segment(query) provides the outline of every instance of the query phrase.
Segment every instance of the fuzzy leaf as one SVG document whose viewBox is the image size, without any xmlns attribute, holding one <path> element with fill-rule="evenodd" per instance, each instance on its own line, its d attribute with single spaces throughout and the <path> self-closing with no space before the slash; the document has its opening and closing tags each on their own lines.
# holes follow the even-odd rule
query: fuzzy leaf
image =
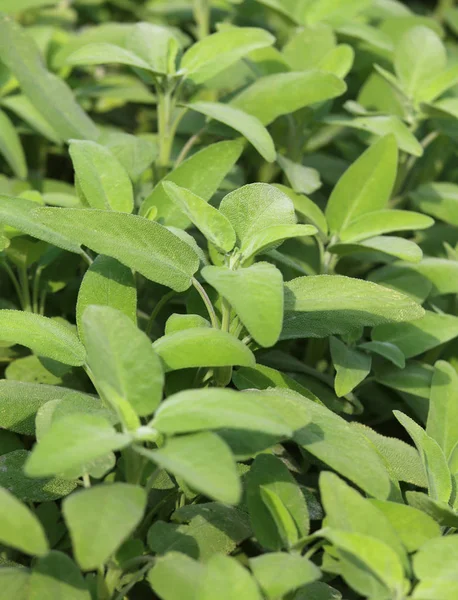
<svg viewBox="0 0 458 600">
<path fill-rule="evenodd" d="M 20 138 L 13 124 L 7 115 L 0 109 L 0 151 L 14 173 L 15 176 L 21 179 L 25 179 L 27 176 L 27 166 L 24 152 Z"/>
<path fill-rule="evenodd" d="M 273 600 L 283 597 L 290 592 L 321 577 L 321 573 L 317 566 L 306 558 L 297 554 L 277 553 L 267 553 L 254 558 L 250 560 L 250 566 L 256 579 L 269 600 Z"/>
<path fill-rule="evenodd" d="M 336 375 L 334 384 L 334 388 L 338 397 L 344 396 L 352 391 L 357 385 L 363 381 L 370 372 L 372 360 L 370 356 L 355 349 L 349 348 L 345 344 L 335 337 L 331 337 L 330 344 L 332 361 L 336 370 Z"/>
<path fill-rule="evenodd" d="M 83 570 L 93 570 L 104 564 L 108 559 L 128 537 L 139 523 L 146 507 L 146 494 L 144 489 L 139 486 L 119 482 L 111 484 L 105 484 L 81 491 L 67 498 L 63 504 L 63 513 L 69 531 L 76 560 Z"/>
<path fill-rule="evenodd" d="M 425 215 L 411 211 L 385 209 L 364 214 L 353 220 L 340 234 L 340 240 L 344 242 L 356 242 L 384 234 L 399 231 L 412 231 L 429 228 L 434 224 L 434 221 Z"/>
<path fill-rule="evenodd" d="M 90 600 L 91 596 L 81 573 L 71 559 L 65 554 L 56 551 L 52 551 L 44 557 L 40 558 L 34 566 L 30 580 L 30 600 L 40 600 L 44 598 L 52 599 L 55 598 L 64 598 L 67 600 Z"/>
<path fill-rule="evenodd" d="M 0 488 L 0 542 L 27 554 L 31 555 L 42 556 L 46 554 L 49 548 L 43 527 L 37 517 L 23 504 L 4 488 Z"/>
</svg>

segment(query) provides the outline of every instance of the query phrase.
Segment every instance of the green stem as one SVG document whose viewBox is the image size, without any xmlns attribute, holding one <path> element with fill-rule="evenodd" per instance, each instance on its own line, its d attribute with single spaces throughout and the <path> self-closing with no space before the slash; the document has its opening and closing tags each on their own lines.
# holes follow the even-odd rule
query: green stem
<svg viewBox="0 0 458 600">
<path fill-rule="evenodd" d="M 194 17 L 196 21 L 197 27 L 197 36 L 199 40 L 200 40 L 208 36 L 210 32 L 210 9 L 209 0 L 194 0 Z"/>
<path fill-rule="evenodd" d="M 26 265 L 21 265 L 18 269 L 19 275 L 19 279 L 22 291 L 23 303 L 23 310 L 30 312 L 32 311 L 32 304 L 30 292 L 28 274 Z"/>
<path fill-rule="evenodd" d="M 23 300 L 21 287 L 17 278 L 10 266 L 6 261 L 1 261 L 0 263 L 3 267 L 7 273 L 12 283 L 18 297 L 19 302 L 22 308 L 24 307 L 24 300 Z"/>
<path fill-rule="evenodd" d="M 34 313 L 39 313 L 39 297 L 40 285 L 40 281 L 42 270 L 42 268 L 38 267 L 35 273 L 32 292 L 32 308 Z"/>
<path fill-rule="evenodd" d="M 187 156 L 192 148 L 197 143 L 205 128 L 202 129 L 188 139 L 188 140 L 184 145 L 179 155 L 176 160 L 175 164 L 175 168 L 184 161 Z"/>
<path fill-rule="evenodd" d="M 145 333 L 149 336 L 151 333 L 154 322 L 157 317 L 159 313 L 162 309 L 167 303 L 177 292 L 171 291 L 163 296 L 157 303 L 150 315 L 148 322 L 145 329 Z"/>
<path fill-rule="evenodd" d="M 224 331 L 229 332 L 230 328 L 230 324 L 231 306 L 226 299 L 222 298 L 222 320 L 221 329 Z"/>
<path fill-rule="evenodd" d="M 139 570 L 133 578 L 127 585 L 122 588 L 114 600 L 123 600 L 128 592 L 138 583 L 143 579 L 147 572 L 151 569 L 154 563 L 154 559 L 146 564 L 143 568 Z"/>
<path fill-rule="evenodd" d="M 212 327 L 219 329 L 220 327 L 219 321 L 211 301 L 202 285 L 199 283 L 197 279 L 193 278 L 191 282 L 200 295 L 207 309 L 211 321 Z"/>
<path fill-rule="evenodd" d="M 159 147 L 159 152 L 157 160 L 158 171 L 161 178 L 166 175 L 169 165 L 173 139 L 171 127 L 172 97 L 171 92 L 166 83 L 166 88 L 164 89 L 157 88 L 158 102 L 157 107 L 158 125 Z"/>
</svg>

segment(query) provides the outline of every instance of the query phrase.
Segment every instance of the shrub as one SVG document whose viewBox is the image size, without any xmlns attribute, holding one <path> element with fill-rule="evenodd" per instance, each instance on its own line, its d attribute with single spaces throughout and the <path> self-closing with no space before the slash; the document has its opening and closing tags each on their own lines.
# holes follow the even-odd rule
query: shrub
<svg viewBox="0 0 458 600">
<path fill-rule="evenodd" d="M 458 505 L 456 486 L 458 471 L 458 196 L 456 158 L 458 103 L 457 10 L 449 0 L 439 2 L 434 13 L 393 0 L 111 0 L 74 0 L 2 0 L 0 23 L 0 358 L 0 600 L 142 600 L 352 600 L 455 600 L 458 596 Z"/>
</svg>

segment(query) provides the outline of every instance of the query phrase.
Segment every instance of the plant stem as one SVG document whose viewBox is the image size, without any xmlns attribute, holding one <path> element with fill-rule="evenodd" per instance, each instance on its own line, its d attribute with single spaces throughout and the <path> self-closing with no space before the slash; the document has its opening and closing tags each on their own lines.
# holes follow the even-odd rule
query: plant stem
<svg viewBox="0 0 458 600">
<path fill-rule="evenodd" d="M 18 297 L 19 302 L 22 308 L 24 305 L 22 294 L 21 287 L 17 278 L 15 274 L 8 263 L 4 260 L 0 262 L 3 267 L 9 276 Z"/>
<path fill-rule="evenodd" d="M 19 275 L 19 279 L 22 291 L 23 305 L 23 310 L 30 312 L 32 311 L 32 304 L 29 286 L 29 282 L 28 277 L 27 268 L 25 265 L 21 265 L 18 269 Z"/>
<path fill-rule="evenodd" d="M 152 328 L 155 320 L 162 309 L 167 303 L 177 292 L 171 291 L 163 296 L 157 303 L 150 315 L 148 322 L 145 329 L 145 333 L 149 336 L 151 333 Z"/>
<path fill-rule="evenodd" d="M 159 145 L 159 153 L 157 161 L 157 165 L 160 179 L 161 178 L 166 175 L 169 165 L 173 138 L 171 130 L 172 95 L 167 83 L 165 89 L 161 89 L 158 85 L 157 90 L 158 101 L 157 108 Z"/>
<path fill-rule="evenodd" d="M 224 297 L 222 300 L 222 320 L 221 329 L 224 331 L 229 332 L 230 326 L 231 305 L 228 302 Z"/>
<path fill-rule="evenodd" d="M 189 138 L 187 142 L 184 145 L 179 155 L 176 160 L 175 164 L 175 168 L 183 162 L 189 153 L 193 146 L 197 143 L 205 128 L 202 129 Z"/>
<path fill-rule="evenodd" d="M 193 278 L 191 282 L 200 295 L 207 309 L 213 327 L 219 329 L 220 327 L 219 321 L 211 301 L 202 285 L 199 283 L 197 279 Z"/>
<path fill-rule="evenodd" d="M 209 0 L 194 0 L 194 17 L 196 21 L 197 27 L 197 35 L 198 41 L 208 36 L 210 32 L 210 11 Z"/>
<path fill-rule="evenodd" d="M 86 473 L 84 473 L 83 476 L 83 484 L 85 488 L 90 488 L 91 486 L 90 478 L 88 474 Z"/>
<path fill-rule="evenodd" d="M 152 567 L 154 560 L 149 561 L 143 568 L 139 570 L 131 581 L 127 585 L 122 588 L 114 600 L 123 600 L 128 592 L 139 582 L 143 579 L 145 575 Z"/>
<path fill-rule="evenodd" d="M 42 270 L 42 268 L 38 267 L 35 273 L 32 292 L 32 309 L 34 313 L 39 313 L 39 297 L 40 285 L 40 281 Z"/>
</svg>

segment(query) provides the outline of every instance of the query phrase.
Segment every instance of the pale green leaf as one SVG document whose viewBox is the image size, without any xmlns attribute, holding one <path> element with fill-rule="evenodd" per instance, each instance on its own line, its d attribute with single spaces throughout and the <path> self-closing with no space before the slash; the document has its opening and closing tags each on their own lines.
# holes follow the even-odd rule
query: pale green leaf
<svg viewBox="0 0 458 600">
<path fill-rule="evenodd" d="M 420 548 L 425 542 L 436 537 L 440 537 L 441 533 L 439 525 L 429 516 L 416 508 L 396 502 L 392 502 L 379 500 L 370 500 L 373 506 L 385 515 L 401 540 L 408 553 L 414 552 Z"/>
<path fill-rule="evenodd" d="M 67 600 L 91 600 L 91 596 L 81 572 L 67 555 L 56 551 L 52 551 L 37 561 L 33 568 L 30 580 L 30 600 L 36 600 L 60 598 Z"/>
<path fill-rule="evenodd" d="M 76 310 L 76 316 L 79 337 L 84 342 L 84 331 L 82 325 L 82 316 L 86 308 L 90 305 L 97 305 L 108 306 L 122 312 L 136 325 L 137 319 L 137 294 L 134 276 L 131 270 L 111 257 L 99 255 L 86 272 L 81 283 L 78 295 Z"/>
<path fill-rule="evenodd" d="M 44 241 L 74 253 L 81 253 L 81 247 L 79 243 L 68 239 L 57 230 L 49 228 L 37 221 L 33 213 L 37 206 L 36 202 L 28 199 L 4 196 L 0 196 L 0 223 L 14 228 L 33 237 Z"/>
<path fill-rule="evenodd" d="M 48 551 L 48 544 L 43 527 L 37 517 L 33 514 L 31 510 L 18 500 L 9 492 L 5 488 L 0 488 L 0 542 L 27 554 L 41 556 L 45 555 Z"/>
<path fill-rule="evenodd" d="M 351 242 L 334 244 L 329 247 L 329 251 L 335 254 L 342 256 L 351 255 L 363 252 L 365 253 L 373 251 L 378 253 L 382 253 L 388 257 L 392 256 L 408 262 L 418 263 L 422 260 L 423 254 L 421 249 L 418 245 L 411 241 L 400 237 L 390 236 L 377 236 L 358 242 Z"/>
<path fill-rule="evenodd" d="M 62 418 L 53 423 L 49 430 L 34 448 L 25 466 L 25 473 L 32 477 L 46 477 L 76 469 L 112 451 L 120 449 L 128 445 L 132 439 L 128 434 L 118 433 L 103 417 L 92 415 L 74 414 Z"/>
<path fill-rule="evenodd" d="M 426 428 L 426 433 L 436 441 L 442 449 L 448 462 L 452 456 L 455 447 L 458 442 L 458 375 L 455 369 L 448 363 L 442 360 L 435 363 L 435 369 L 432 381 L 428 418 Z"/>
<path fill-rule="evenodd" d="M 0 337 L 2 341 L 29 347 L 34 353 L 70 365 L 79 366 L 85 363 L 85 349 L 70 328 L 55 320 L 29 312 L 3 309 L 0 313 Z"/>
<path fill-rule="evenodd" d="M 188 557 L 181 553 L 172 551 L 157 559 L 153 568 L 148 575 L 148 581 L 155 592 L 164 600 L 198 600 L 198 593 L 206 573 L 205 565 Z"/>
<path fill-rule="evenodd" d="M 184 228 L 190 224 L 189 219 L 171 202 L 162 185 L 163 181 L 170 181 L 192 192 L 207 202 L 212 197 L 225 177 L 239 158 L 243 148 L 243 143 L 235 141 L 225 141 L 209 145 L 190 157 L 173 170 L 154 188 L 141 205 L 140 214 L 145 216 L 154 206 L 157 210 L 156 220 L 164 224 Z"/>
<path fill-rule="evenodd" d="M 195 367 L 255 366 L 255 359 L 251 351 L 244 344 L 231 334 L 223 331 L 211 328 L 193 328 L 166 335 L 154 342 L 153 347 L 164 363 L 165 372 L 181 369 Z"/>
<path fill-rule="evenodd" d="M 322 185 L 319 172 L 315 169 L 305 166 L 301 163 L 295 162 L 281 155 L 277 155 L 277 162 L 285 174 L 291 186 L 296 193 L 310 194 L 319 189 Z"/>
<path fill-rule="evenodd" d="M 227 104 L 208 102 L 194 102 L 187 105 L 188 108 L 205 115 L 211 119 L 214 119 L 228 126 L 242 134 L 256 149 L 267 162 L 274 162 L 276 155 L 274 143 L 268 131 L 257 118 L 239 109 Z"/>
<path fill-rule="evenodd" d="M 202 271 L 203 278 L 214 287 L 220 295 L 227 299 L 250 334 L 261 346 L 268 347 L 276 343 L 281 333 L 283 318 L 283 280 L 281 272 L 271 264 L 262 262 L 243 269 L 232 270 L 225 267 L 207 266 Z"/>
<path fill-rule="evenodd" d="M 336 275 L 318 275 L 320 276 L 299 277 L 285 284 L 285 313 L 282 339 L 291 339 L 303 337 L 325 337 L 331 334 L 345 334 L 359 326 L 373 326 L 383 323 L 418 319 L 424 315 L 424 310 L 407 296 L 367 281 Z M 397 345 L 395 341 L 373 337 L 380 341 L 390 341 Z"/>
<path fill-rule="evenodd" d="M 16 177 L 24 180 L 27 176 L 27 166 L 24 152 L 20 138 L 13 124 L 7 115 L 0 109 L 0 151 Z"/>
<path fill-rule="evenodd" d="M 415 206 L 421 210 L 451 225 L 458 226 L 458 185 L 447 182 L 433 182 L 422 185 L 410 194 Z"/>
<path fill-rule="evenodd" d="M 283 597 L 290 592 L 321 577 L 320 569 L 306 558 L 296 554 L 278 553 L 269 553 L 250 559 L 250 566 L 256 579 L 269 600 L 274 600 Z"/>
<path fill-rule="evenodd" d="M 29 34 L 16 23 L 9 18 L 4 16 L 0 20 L 0 53 L 4 63 L 17 79 L 24 93 L 40 113 L 53 127 L 63 141 L 73 138 L 78 139 L 95 139 L 98 135 L 97 127 L 76 102 L 72 92 L 65 82 L 46 69 L 43 63 L 39 49 Z"/>
<path fill-rule="evenodd" d="M 53 127 L 43 116 L 37 109 L 33 103 L 23 94 L 14 94 L 1 99 L 1 104 L 17 115 L 43 136 L 50 140 L 51 142 L 58 143 L 60 142 L 60 137 Z"/>
<path fill-rule="evenodd" d="M 137 271 L 153 281 L 170 287 L 176 291 L 184 291 L 190 287 L 192 277 L 199 265 L 198 256 L 188 245 L 164 227 L 143 217 L 116 212 L 92 209 L 75 209 L 43 208 L 35 210 L 34 215 L 39 222 L 54 230 L 62 233 L 71 239 L 87 246 L 96 252 L 115 258 L 125 265 Z"/>
<path fill-rule="evenodd" d="M 340 234 L 340 240 L 344 242 L 358 242 L 365 239 L 384 234 L 399 231 L 412 231 L 429 228 L 434 224 L 433 220 L 425 215 L 411 211 L 386 209 L 364 214 L 352 221 Z"/>
<path fill-rule="evenodd" d="M 307 237 L 317 233 L 316 229 L 313 225 L 297 224 L 289 225 L 273 225 L 254 233 L 246 243 L 242 244 L 243 253 L 242 258 L 243 262 L 249 262 L 255 255 L 265 253 L 275 249 L 285 241 L 289 239 Z"/>
<path fill-rule="evenodd" d="M 440 314 L 428 311 L 423 317 L 410 323 L 396 323 L 377 326 L 372 333 L 372 337 L 374 341 L 388 342 L 396 345 L 407 358 L 417 356 L 428 350 L 446 342 L 458 336 L 458 318 L 454 316 L 446 314 Z"/>
<path fill-rule="evenodd" d="M 315 225 L 326 238 L 328 231 L 328 227 L 325 216 L 319 206 L 305 195 L 295 193 L 292 189 L 280 184 L 275 184 L 275 186 L 289 196 L 293 203 L 295 210 L 301 217 Z"/>
<path fill-rule="evenodd" d="M 230 252 L 235 244 L 236 238 L 234 230 L 231 224 L 225 216 L 203 199 L 192 192 L 169 181 L 165 181 L 162 185 L 169 198 L 189 219 L 205 236 L 209 242 L 213 244 L 223 252 Z"/>
<path fill-rule="evenodd" d="M 152 23 L 142 22 L 136 24 L 126 39 L 126 48 L 147 63 L 149 69 L 156 73 L 174 75 L 176 68 L 175 62 L 180 46 L 177 34 L 170 28 L 165 27 Z"/>
<path fill-rule="evenodd" d="M 131 213 L 134 206 L 134 201 L 132 184 L 126 171 L 117 158 L 105 147 L 92 141 L 71 140 L 69 150 L 78 183 L 86 201 L 93 208 Z"/>
<path fill-rule="evenodd" d="M 235 460 L 227 444 L 216 434 L 209 432 L 201 432 L 168 439 L 164 446 L 155 450 L 136 448 L 137 452 L 148 458 L 177 477 L 181 477 L 190 487 L 213 499 L 224 503 L 235 504 L 239 502 L 241 494 L 241 484 L 237 473 Z"/>
<path fill-rule="evenodd" d="M 294 112 L 302 108 L 339 96 L 345 92 L 346 86 L 344 82 L 333 74 L 322 71 L 310 70 L 311 71 L 272 74 L 260 78 L 254 83 L 243 91 L 231 101 L 231 105 L 244 111 L 259 119 L 263 125 L 270 125 L 277 117 Z"/>
<path fill-rule="evenodd" d="M 359 348 L 361 348 L 369 351 L 385 358 L 401 369 L 405 368 L 405 358 L 403 354 L 399 348 L 393 344 L 388 342 L 383 342 L 371 341 L 360 344 Z"/>
<path fill-rule="evenodd" d="M 23 567 L 13 567 L 3 566 L 0 570 L 0 600 L 9 600 L 13 598 L 16 600 L 29 600 L 30 571 Z"/>
<path fill-rule="evenodd" d="M 441 527 L 447 527 L 458 528 L 458 513 L 453 510 L 447 503 L 434 500 L 424 493 L 420 492 L 405 492 L 408 504 L 422 511 L 434 519 Z"/>
<path fill-rule="evenodd" d="M 313 27 L 309 26 L 298 29 L 292 34 L 287 42 L 282 49 L 282 53 L 293 71 L 302 71 L 318 67 L 321 62 L 336 46 L 335 36 L 332 29 L 329 25 L 320 24 Z"/>
<path fill-rule="evenodd" d="M 2 379 L 0 382 L 0 427 L 26 435 L 33 435 L 35 431 L 35 415 L 41 406 L 50 401 L 56 399 L 57 396 L 64 401 L 68 399 L 77 398 L 83 398 L 90 402 L 96 400 L 92 397 L 64 387 L 58 387 L 51 385 L 47 385 Z"/>
<path fill-rule="evenodd" d="M 404 414 L 398 411 L 394 411 L 394 415 L 407 431 L 414 443 L 422 459 L 426 476 L 427 476 L 429 493 L 432 499 L 447 502 L 449 501 L 452 490 L 451 474 L 448 468 L 446 459 L 442 450 L 437 442 L 432 438 L 414 421 Z"/>
<path fill-rule="evenodd" d="M 428 27 L 419 26 L 411 29 L 406 32 L 396 47 L 394 61 L 395 71 L 405 91 L 410 97 L 417 98 L 426 84 L 438 73 L 445 70 L 447 59 L 445 47 L 437 34 Z"/>
<path fill-rule="evenodd" d="M 63 504 L 63 513 L 69 531 L 76 560 L 83 570 L 93 570 L 103 565 L 128 537 L 139 523 L 146 507 L 146 491 L 139 486 L 118 482 L 111 484 L 105 484 L 81 491 L 67 498 Z"/>
<path fill-rule="evenodd" d="M 334 388 L 338 397 L 345 396 L 364 380 L 370 372 L 371 366 L 371 356 L 358 350 L 348 347 L 341 341 L 337 338 L 331 336 L 330 343 L 331 356 L 336 373 L 334 384 Z"/>
<path fill-rule="evenodd" d="M 210 79 L 236 62 L 244 56 L 254 50 L 270 46 L 274 43 L 275 39 L 268 31 L 257 28 L 242 28 L 230 27 L 206 37 L 193 45 L 185 52 L 180 65 L 186 76 L 196 83 L 201 84 Z"/>
<path fill-rule="evenodd" d="M 83 313 L 82 320 L 87 357 L 87 363 L 102 393 L 116 405 L 118 397 L 128 402 L 139 416 L 145 416 L 153 413 L 161 401 L 164 378 L 161 361 L 151 346 L 151 342 L 145 333 L 138 329 L 131 319 L 119 311 L 110 307 L 90 305 Z"/>
<path fill-rule="evenodd" d="M 413 562 L 414 571 L 417 578 L 423 582 L 428 582 L 432 580 L 447 580 L 457 582 L 456 563 L 456 557 L 458 553 L 458 537 L 455 535 L 449 535 L 427 541 L 419 550 L 414 557 Z"/>
<path fill-rule="evenodd" d="M 329 199 L 326 209 L 326 215 L 331 231 L 338 232 L 344 229 L 356 218 L 366 213 L 386 208 L 392 192 L 395 181 L 397 169 L 397 145 L 394 137 L 390 135 L 380 139 L 366 150 L 345 172 L 336 185 Z"/>
<path fill-rule="evenodd" d="M 186 390 L 173 395 L 163 402 L 157 411 L 151 425 L 159 431 L 169 435 L 209 429 L 232 428 L 250 431 L 258 431 L 288 437 L 292 436 L 292 430 L 285 422 L 281 414 L 277 412 L 260 398 L 252 394 L 244 394 L 228 389 L 207 388 L 198 390 Z"/>
<path fill-rule="evenodd" d="M 306 501 L 298 484 L 285 465 L 279 458 L 268 454 L 261 454 L 255 458 L 247 477 L 246 499 L 252 527 L 255 537 L 263 547 L 274 551 L 294 544 L 302 536 L 306 536 L 309 531 L 309 515 Z M 277 504 L 277 507 L 270 505 L 269 499 Z"/>
<path fill-rule="evenodd" d="M 180 331 L 197 327 L 211 327 L 210 322 L 202 316 L 195 314 L 183 314 L 173 313 L 167 320 L 165 326 L 165 335 L 167 335 Z"/>
<path fill-rule="evenodd" d="M 111 43 L 100 42 L 98 43 L 90 43 L 85 45 L 69 55 L 66 59 L 66 64 L 75 66 L 80 65 L 84 66 L 89 65 L 99 65 L 115 63 L 127 65 L 132 67 L 150 70 L 150 65 L 144 60 L 132 51 Z"/>
<path fill-rule="evenodd" d="M 261 600 L 261 594 L 255 581 L 247 569 L 235 558 L 215 554 L 210 558 L 206 564 L 206 572 L 201 587 L 198 592 L 199 600 L 214 600 L 215 597 L 219 600 Z"/>
<path fill-rule="evenodd" d="M 318 68 L 322 71 L 331 73 L 342 79 L 344 79 L 350 72 L 354 63 L 355 57 L 355 52 L 351 45 L 345 44 L 340 44 L 327 53 L 318 64 Z"/>
</svg>

